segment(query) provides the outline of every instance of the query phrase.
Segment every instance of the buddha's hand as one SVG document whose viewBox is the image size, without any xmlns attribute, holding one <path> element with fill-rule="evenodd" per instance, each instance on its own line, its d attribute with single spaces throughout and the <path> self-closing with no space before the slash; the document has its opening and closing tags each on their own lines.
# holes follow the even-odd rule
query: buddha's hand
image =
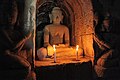
<svg viewBox="0 0 120 80">
<path fill-rule="evenodd" d="M 51 45 L 47 47 L 48 55 L 49 56 L 53 56 L 54 52 L 54 50 L 52 46 Z"/>
</svg>

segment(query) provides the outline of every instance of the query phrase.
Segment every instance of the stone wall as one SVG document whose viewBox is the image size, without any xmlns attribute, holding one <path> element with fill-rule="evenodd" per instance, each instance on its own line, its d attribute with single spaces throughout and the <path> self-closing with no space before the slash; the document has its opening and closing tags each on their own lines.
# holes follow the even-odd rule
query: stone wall
<svg viewBox="0 0 120 80">
<path fill-rule="evenodd" d="M 93 45 L 92 47 L 93 43 L 93 37 L 92 39 L 93 28 L 93 16 L 92 5 L 90 0 L 76 0 L 73 2 L 72 0 L 70 1 L 72 2 L 68 1 L 69 5 L 70 3 L 74 11 L 75 22 L 74 23 L 74 28 L 75 32 L 74 30 L 75 36 L 74 34 L 75 38 L 74 36 L 75 40 L 75 43 L 79 45 L 84 49 L 84 52 L 86 56 L 90 56 L 92 57 L 94 52 L 93 51 Z M 66 1 L 67 3 L 67 0 Z"/>
</svg>

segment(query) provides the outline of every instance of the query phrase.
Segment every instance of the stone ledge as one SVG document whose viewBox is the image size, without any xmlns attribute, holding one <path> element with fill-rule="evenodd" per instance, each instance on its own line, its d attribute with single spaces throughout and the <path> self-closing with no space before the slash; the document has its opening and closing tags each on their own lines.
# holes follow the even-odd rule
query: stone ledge
<svg viewBox="0 0 120 80">
<path fill-rule="evenodd" d="M 53 59 L 49 61 L 50 60 L 46 61 L 48 60 L 42 61 L 36 61 L 36 66 L 35 73 L 36 71 L 37 80 L 93 80 L 92 77 L 93 77 L 92 72 L 92 63 L 89 58 L 80 58 L 80 61 L 75 61 L 75 57 L 71 57 L 67 58 L 61 59 L 56 59 L 61 62 L 56 63 L 53 63 Z"/>
</svg>

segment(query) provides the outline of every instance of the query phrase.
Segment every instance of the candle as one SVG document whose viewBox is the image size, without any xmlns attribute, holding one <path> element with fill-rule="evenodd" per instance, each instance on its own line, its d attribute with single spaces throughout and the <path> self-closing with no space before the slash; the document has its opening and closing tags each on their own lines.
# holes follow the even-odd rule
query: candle
<svg viewBox="0 0 120 80">
<path fill-rule="evenodd" d="M 76 60 L 78 60 L 78 53 L 79 45 L 76 45 Z"/>
<path fill-rule="evenodd" d="M 56 64 L 56 50 L 55 45 L 53 45 L 54 55 L 54 61 Z"/>
</svg>

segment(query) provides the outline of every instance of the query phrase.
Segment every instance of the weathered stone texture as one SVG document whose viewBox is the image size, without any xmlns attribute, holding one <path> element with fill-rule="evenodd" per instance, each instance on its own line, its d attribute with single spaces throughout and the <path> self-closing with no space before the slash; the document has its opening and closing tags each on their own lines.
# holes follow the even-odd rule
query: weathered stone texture
<svg viewBox="0 0 120 80">
<path fill-rule="evenodd" d="M 35 12 L 36 6 L 36 0 L 28 0 L 30 1 L 26 0 L 25 2 L 25 6 L 24 19 L 24 26 L 25 30 L 27 30 L 28 32 L 28 30 L 32 31 L 33 30 L 35 25 L 35 21 L 36 11 Z M 26 15 L 27 15 L 27 16 L 26 17 Z"/>
<path fill-rule="evenodd" d="M 75 32 L 74 30 L 75 34 L 75 41 L 76 41 L 75 43 L 80 45 L 80 48 L 81 46 L 84 50 L 85 55 L 92 57 L 93 57 L 94 53 L 93 48 L 93 39 L 92 35 L 93 31 L 93 18 L 92 5 L 90 0 L 77 0 L 73 1 L 68 1 L 69 5 L 70 3 L 74 11 L 75 23 L 74 28 Z M 67 0 L 66 1 L 67 3 Z"/>
</svg>

